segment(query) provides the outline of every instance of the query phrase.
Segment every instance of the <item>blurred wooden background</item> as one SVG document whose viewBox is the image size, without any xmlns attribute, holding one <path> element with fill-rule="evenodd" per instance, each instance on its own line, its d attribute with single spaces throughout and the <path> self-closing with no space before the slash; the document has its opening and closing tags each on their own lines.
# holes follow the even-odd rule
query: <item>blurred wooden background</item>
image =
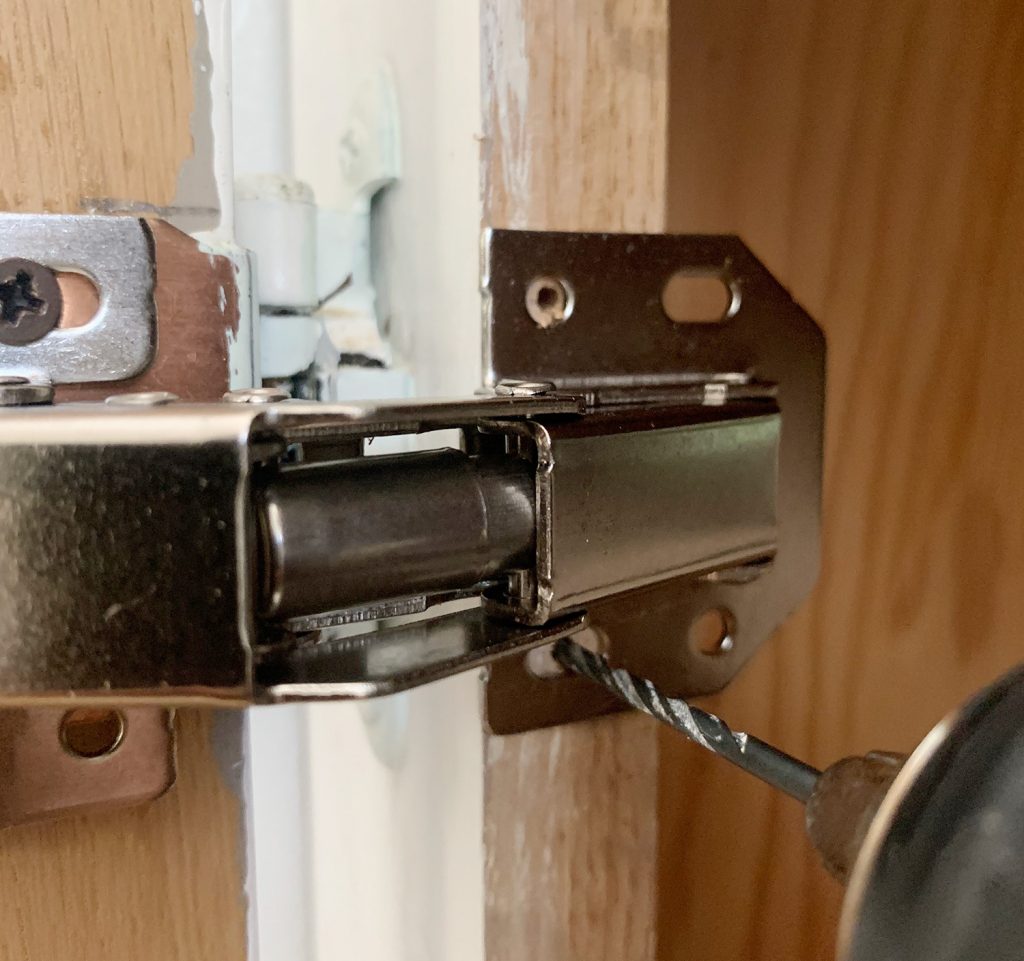
<svg viewBox="0 0 1024 961">
<path fill-rule="evenodd" d="M 676 0 L 671 5 L 668 188 L 668 229 L 737 232 L 823 326 L 829 343 L 824 565 L 814 596 L 725 693 L 709 702 L 733 723 L 818 764 L 872 748 L 909 749 L 949 708 L 1024 656 L 1024 403 L 1024 17 L 1016 2 L 790 0 L 786 3 Z M 831 958 L 841 891 L 819 868 L 803 837 L 800 807 L 665 733 L 660 754 L 658 961 L 806 961 Z"/>
</svg>

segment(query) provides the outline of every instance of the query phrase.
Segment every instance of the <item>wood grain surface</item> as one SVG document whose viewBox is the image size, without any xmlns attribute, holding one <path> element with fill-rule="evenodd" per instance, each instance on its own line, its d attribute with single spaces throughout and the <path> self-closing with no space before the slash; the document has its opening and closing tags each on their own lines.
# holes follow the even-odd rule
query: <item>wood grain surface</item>
<svg viewBox="0 0 1024 961">
<path fill-rule="evenodd" d="M 178 713 L 178 782 L 171 792 L 149 806 L 0 831 L 0 960 L 7 961 L 239 961 L 246 956 L 242 829 L 238 797 L 226 784 L 220 767 L 237 756 L 238 745 L 224 744 L 224 758 L 215 758 L 210 738 L 213 719 L 209 713 L 191 710 Z M 188 125 L 193 91 L 188 57 L 194 31 L 192 0 L 6 0 L 0 52 L 0 210 L 73 211 L 81 208 L 83 198 L 114 197 L 164 205 L 173 199 L 178 168 L 192 149 Z"/>
<path fill-rule="evenodd" d="M 820 764 L 872 748 L 910 749 L 949 708 L 1024 656 L 1024 419 L 1021 415 L 1024 344 L 1024 21 L 1018 2 L 840 2 L 813 0 L 753 4 L 730 0 L 678 0 L 672 7 L 669 191 L 669 226 L 673 230 L 738 232 L 819 321 L 828 335 L 829 365 L 823 572 L 815 594 L 727 691 L 710 702 L 729 722 Z M 667 961 L 806 961 L 831 958 L 841 890 L 821 870 L 803 837 L 800 807 L 666 733 L 661 740 L 661 768 L 658 957 Z"/>
<path fill-rule="evenodd" d="M 483 0 L 483 147 L 484 219 L 488 225 L 546 229 L 659 231 L 664 226 L 668 14 L 666 0 L 624 0 L 614 3 L 579 0 L 554 4 L 533 0 Z M 489 961 L 601 961 L 637 961 L 653 957 L 655 937 L 658 737 L 654 725 L 638 717 L 618 716 L 589 723 L 488 740 L 485 755 L 486 951 Z"/>
</svg>

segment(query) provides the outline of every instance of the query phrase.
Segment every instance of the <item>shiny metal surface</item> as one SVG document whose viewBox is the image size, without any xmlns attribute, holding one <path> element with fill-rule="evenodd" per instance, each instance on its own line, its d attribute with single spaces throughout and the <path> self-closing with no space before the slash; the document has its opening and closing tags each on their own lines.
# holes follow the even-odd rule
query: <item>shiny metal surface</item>
<svg viewBox="0 0 1024 961">
<path fill-rule="evenodd" d="M 410 595 L 471 587 L 493 575 L 530 561 L 534 541 L 533 474 L 530 464 L 513 457 L 472 458 L 454 449 L 380 457 L 362 458 L 285 471 L 272 477 L 258 495 L 263 586 L 261 613 L 267 618 L 286 619 Z"/>
<path fill-rule="evenodd" d="M 1024 750 L 1024 668 L 1015 669 L 936 727 L 906 762 L 876 815 L 851 875 L 840 924 L 839 957 L 847 961 L 1017 961 L 1024 956 Z"/>
<path fill-rule="evenodd" d="M 659 398 L 692 396 L 723 413 L 734 403 L 773 396 L 782 418 L 778 449 L 775 553 L 770 564 L 736 568 L 757 576 L 731 576 L 727 570 L 668 581 L 587 605 L 591 622 L 607 633 L 616 661 L 652 679 L 670 695 L 685 696 L 717 690 L 726 684 L 807 593 L 818 576 L 825 349 L 822 331 L 736 237 L 553 233 L 491 230 L 484 237 L 485 369 L 488 383 L 512 380 L 552 382 L 558 390 L 579 392 L 592 405 L 657 403 Z M 501 728 L 517 703 L 533 723 L 556 723 L 609 709 L 608 698 L 594 698 L 589 713 L 577 679 L 561 677 L 541 683 L 515 658 L 493 668 L 487 694 L 488 717 Z M 670 321 L 662 306 L 663 285 L 680 270 L 721 278 L 733 295 L 729 316 L 714 324 L 681 324 Z M 538 276 L 561 278 L 575 293 L 572 316 L 556 326 L 538 327 L 523 304 L 529 281 Z M 685 638 L 689 625 L 708 609 L 728 610 L 735 626 L 730 650 L 713 656 L 690 649 Z M 717 496 L 728 501 L 733 478 L 723 476 Z"/>
<path fill-rule="evenodd" d="M 594 415 L 582 423 L 545 423 L 542 428 L 550 465 L 540 476 L 549 486 L 550 557 L 539 559 L 538 568 L 548 573 L 538 588 L 544 616 L 681 575 L 709 571 L 769 558 L 774 554 L 776 541 L 776 467 L 781 423 L 773 404 L 765 404 L 763 413 L 753 404 L 732 412 L 733 419 L 710 419 L 706 408 L 677 412 L 661 410 Z"/>
<path fill-rule="evenodd" d="M 308 455 L 329 452 L 380 430 L 415 431 L 475 423 L 481 413 L 519 414 L 579 411 L 577 400 L 564 398 L 496 397 L 397 405 L 245 404 L 63 404 L 45 411 L 21 408 L 0 411 L 0 527 L 8 543 L 0 567 L 0 705 L 130 701 L 171 704 L 205 700 L 239 704 L 253 700 L 252 655 L 258 643 L 278 644 L 281 632 L 256 621 L 256 521 L 250 462 L 273 474 L 277 460 L 299 447 Z M 482 510 L 480 498 L 510 494 L 519 507 L 528 506 L 531 470 L 513 462 L 510 471 L 475 467 L 458 482 L 468 499 L 461 514 Z M 358 608 L 318 623 L 298 621 L 286 627 L 308 633 L 338 622 L 358 622 L 427 608 L 427 598 L 399 599 L 399 603 Z M 525 526 L 526 510 L 507 515 L 491 511 L 488 543 L 531 545 Z M 495 628 L 503 640 L 494 650 L 508 651 L 515 637 L 528 643 L 537 632 Z M 469 647 L 457 664 L 467 670 L 478 647 L 485 661 L 494 654 L 488 643 Z M 461 519 L 451 502 L 444 522 Z M 387 563 L 368 579 L 387 575 Z M 493 563 L 476 556 L 485 572 Z"/>
<path fill-rule="evenodd" d="M 97 314 L 83 326 L 57 328 L 30 343 L 0 343 L 0 371 L 43 377 L 56 384 L 122 380 L 141 372 L 150 361 L 155 347 L 154 267 L 152 235 L 144 221 L 127 217 L 3 213 L 0 217 L 0 258 L 24 258 L 52 269 L 84 273 L 95 283 L 101 297 Z"/>
<path fill-rule="evenodd" d="M 751 735 L 734 731 L 717 716 L 687 703 L 682 699 L 667 697 L 649 681 L 620 668 L 613 668 L 606 659 L 567 639 L 562 639 L 554 647 L 555 660 L 569 670 L 598 684 L 633 707 L 671 727 L 699 745 L 797 800 L 805 803 L 812 795 L 821 772 Z"/>
<path fill-rule="evenodd" d="M 0 378 L 0 407 L 13 407 L 47 405 L 52 404 L 54 397 L 54 387 L 48 383 L 32 382 L 27 378 L 10 376 Z"/>
<path fill-rule="evenodd" d="M 105 403 L 110 406 L 127 407 L 146 407 L 159 406 L 174 403 L 180 400 L 179 396 L 170 391 L 145 391 L 143 392 L 126 392 L 113 395 L 106 398 Z"/>
<path fill-rule="evenodd" d="M 255 387 L 253 388 L 243 388 L 230 391 L 224 394 L 223 401 L 230 403 L 255 404 L 268 404 L 281 402 L 291 399 L 291 395 L 283 388 L 275 387 Z"/>
<path fill-rule="evenodd" d="M 257 427 L 274 433 L 289 443 L 333 443 L 341 436 L 381 436 L 418 433 L 449 428 L 458 428 L 493 419 L 583 414 L 587 408 L 580 397 L 567 392 L 555 392 L 546 394 L 511 395 L 485 394 L 461 399 L 451 398 L 404 400 L 384 403 L 374 401 L 333 404 L 295 401 L 271 405 L 262 411 Z"/>
<path fill-rule="evenodd" d="M 527 627 L 486 617 L 479 605 L 469 609 L 425 621 L 395 627 L 357 637 L 325 634 L 317 643 L 269 649 L 261 656 L 256 673 L 260 700 L 272 702 L 306 700 L 364 698 L 394 693 L 487 664 L 517 650 L 525 650 L 581 630 L 587 622 L 581 613 L 557 619 L 542 627 Z"/>
<path fill-rule="evenodd" d="M 296 673 L 355 669 L 356 640 L 340 641 L 335 626 L 422 608 L 454 591 L 486 589 L 488 601 L 470 633 L 430 633 L 426 646 L 405 634 L 425 669 L 412 671 L 379 631 L 364 636 L 366 678 L 342 677 L 340 690 L 386 691 L 388 663 L 405 678 L 436 676 L 436 663 L 463 669 L 538 642 L 560 616 L 587 617 L 609 638 L 615 659 L 677 696 L 722 687 L 811 581 L 816 563 L 822 343 L 816 328 L 735 239 L 492 233 L 489 304 L 500 392 L 462 400 L 322 404 L 293 401 L 266 389 L 228 395 L 232 403 L 151 405 L 157 394 L 141 394 L 142 407 L 63 405 L 44 417 L 10 409 L 0 415 L 0 524 L 12 549 L 0 562 L 0 590 L 13 599 L 0 608 L 0 700 L 129 697 L 172 703 L 203 698 L 243 701 L 254 698 L 253 653 L 295 651 L 294 659 L 263 661 Z M 712 333 L 688 330 L 650 313 L 657 271 L 698 255 L 722 259 L 739 310 Z M 583 716 L 612 702 L 562 696 L 574 679 L 538 680 L 513 659 L 493 667 L 488 719 L 495 731 Z M 362 444 L 375 436 L 445 429 L 462 429 L 468 451 L 362 459 Z M 558 278 L 575 302 L 557 326 L 539 327 L 528 315 L 523 291 L 535 277 Z M 711 607 L 728 612 L 731 642 L 712 655 L 687 643 L 689 622 Z M 633 311 L 629 342 L 609 344 L 610 362 L 595 359 L 628 308 Z"/>
<path fill-rule="evenodd" d="M 199 699 L 245 700 L 249 693 L 252 622 L 251 522 L 247 495 L 250 415 L 246 410 L 171 406 L 135 408 L 66 405 L 5 411 L 0 419 L 0 525 L 7 547 L 0 559 L 0 703 L 60 701 L 72 696 L 83 701 L 137 698 L 177 702 Z"/>
</svg>

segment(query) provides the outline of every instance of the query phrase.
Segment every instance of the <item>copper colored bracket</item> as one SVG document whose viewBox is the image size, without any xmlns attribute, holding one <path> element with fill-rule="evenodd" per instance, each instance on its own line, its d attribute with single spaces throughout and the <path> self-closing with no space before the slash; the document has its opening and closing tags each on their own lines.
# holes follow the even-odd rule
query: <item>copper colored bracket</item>
<svg viewBox="0 0 1024 961">
<path fill-rule="evenodd" d="M 154 800 L 170 788 L 175 781 L 175 744 L 173 712 L 154 707 L 104 708 L 89 709 L 40 708 L 0 710 L 0 827 Z M 57 385 L 57 401 L 102 400 L 110 395 L 146 391 L 170 391 L 185 400 L 217 400 L 229 388 L 229 342 L 237 335 L 240 313 L 238 269 L 231 257 L 205 251 L 197 241 L 161 220 L 142 221 L 150 239 L 153 300 L 157 335 L 154 352 L 145 368 L 127 380 Z M 84 326 L 95 316 L 102 292 L 82 275 L 65 272 L 57 275 L 65 300 L 61 328 Z M 80 715 L 79 734 L 85 733 L 84 754 L 76 752 L 73 742 L 76 714 Z M 101 740 L 112 732 L 109 745 Z"/>
<path fill-rule="evenodd" d="M 90 712 L 50 708 L 0 710 L 0 827 L 137 803 L 158 798 L 175 782 L 175 764 L 173 718 L 168 710 L 146 708 L 104 709 Z"/>
</svg>

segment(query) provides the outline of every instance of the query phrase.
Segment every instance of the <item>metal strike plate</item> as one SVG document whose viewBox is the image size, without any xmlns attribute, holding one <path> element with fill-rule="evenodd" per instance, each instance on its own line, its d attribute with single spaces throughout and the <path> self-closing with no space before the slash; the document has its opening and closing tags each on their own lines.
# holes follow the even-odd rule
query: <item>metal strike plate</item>
<svg viewBox="0 0 1024 961">
<path fill-rule="evenodd" d="M 94 317 L 83 316 L 83 304 L 65 296 L 58 326 L 29 343 L 0 343 L 0 373 L 22 375 L 62 384 L 124 380 L 142 371 L 150 361 L 156 344 L 154 293 L 154 247 L 151 232 L 145 221 L 126 217 L 66 215 L 4 214 L 0 217 L 0 262 L 16 259 L 41 265 L 44 271 L 84 274 L 95 286 L 100 301 Z M 34 299 L 40 310 L 47 307 L 45 295 Z"/>
<path fill-rule="evenodd" d="M 810 591 L 818 572 L 825 353 L 824 337 L 815 323 L 736 236 L 588 234 L 493 230 L 485 234 L 483 249 L 485 368 L 489 384 L 507 380 L 543 382 L 585 394 L 592 404 L 643 402 L 691 394 L 697 403 L 724 405 L 764 395 L 763 385 L 771 385 L 782 420 L 777 457 L 776 542 L 772 562 L 707 571 L 662 582 L 586 604 L 592 640 L 602 645 L 613 662 L 649 678 L 670 696 L 695 696 L 722 688 Z M 583 718 L 610 710 L 609 700 L 584 681 L 568 677 L 538 677 L 529 667 L 526 656 L 517 654 L 491 665 L 485 700 L 487 725 L 500 734 Z M 726 314 L 714 323 L 675 323 L 662 306 L 666 283 L 679 274 L 720 279 L 730 293 Z M 708 653 L 690 638 L 690 626 L 712 611 L 724 625 L 719 644 Z M 724 499 L 741 479 L 708 467 Z M 696 458 L 719 453 L 694 451 Z"/>
</svg>

